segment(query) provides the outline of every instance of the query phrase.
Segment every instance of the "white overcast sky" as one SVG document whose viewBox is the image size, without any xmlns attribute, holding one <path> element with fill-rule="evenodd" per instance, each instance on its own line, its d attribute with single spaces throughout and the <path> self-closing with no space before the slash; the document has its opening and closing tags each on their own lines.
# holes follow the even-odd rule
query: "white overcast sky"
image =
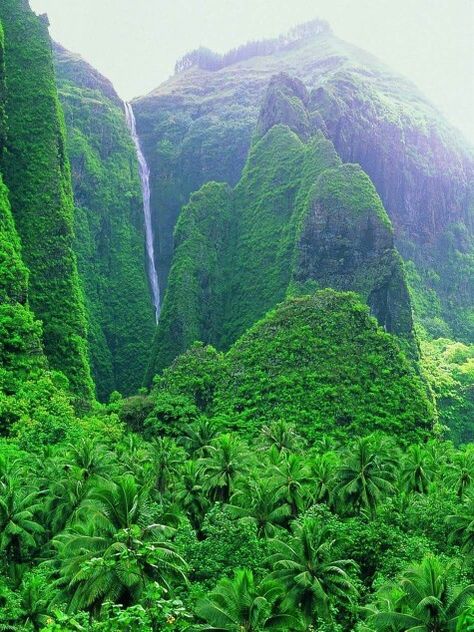
<svg viewBox="0 0 474 632">
<path fill-rule="evenodd" d="M 127 99 L 147 93 L 172 74 L 175 61 L 186 52 L 201 45 L 223 52 L 249 40 L 275 36 L 296 24 L 318 17 L 328 20 L 337 35 L 372 52 L 395 70 L 413 80 L 421 89 L 474 144 L 474 0 L 29 0 L 36 13 L 49 13 L 52 37 L 69 49 L 80 54 L 113 82 L 121 97 Z"/>
</svg>

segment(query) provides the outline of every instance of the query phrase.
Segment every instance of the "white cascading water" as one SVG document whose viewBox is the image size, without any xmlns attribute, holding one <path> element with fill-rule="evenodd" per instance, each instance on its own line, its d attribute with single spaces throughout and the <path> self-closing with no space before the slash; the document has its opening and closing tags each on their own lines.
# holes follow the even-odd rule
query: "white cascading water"
<svg viewBox="0 0 474 632">
<path fill-rule="evenodd" d="M 154 238 L 151 214 L 150 173 L 150 171 L 142 150 L 136 128 L 136 121 L 131 103 L 125 103 L 125 110 L 127 123 L 135 146 L 139 164 L 139 171 L 142 189 L 145 231 L 148 266 L 148 275 L 151 288 L 153 305 L 154 305 L 157 323 L 160 315 L 160 294 L 158 277 L 155 263 L 154 248 Z"/>
</svg>

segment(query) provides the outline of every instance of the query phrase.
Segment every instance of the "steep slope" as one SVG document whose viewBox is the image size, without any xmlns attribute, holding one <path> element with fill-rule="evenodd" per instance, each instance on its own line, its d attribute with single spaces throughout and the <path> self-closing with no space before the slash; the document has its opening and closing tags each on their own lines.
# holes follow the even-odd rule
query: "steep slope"
<svg viewBox="0 0 474 632">
<path fill-rule="evenodd" d="M 172 232 L 181 207 L 191 192 L 209 180 L 225 181 L 235 186 L 244 167 L 261 101 L 271 77 L 281 70 L 301 79 L 310 92 L 308 108 L 344 161 L 359 163 L 373 181 L 393 224 L 397 243 L 404 257 L 414 261 L 412 285 L 424 299 L 417 302 L 417 315 L 424 326 L 436 335 L 439 325 L 467 339 L 472 337 L 472 244 L 472 212 L 474 164 L 472 151 L 435 108 L 409 82 L 393 73 L 367 53 L 338 39 L 325 24 L 316 23 L 300 30 L 286 41 L 248 46 L 223 58 L 204 50 L 189 54 L 178 67 L 179 72 L 153 92 L 134 103 L 142 143 L 152 171 L 152 203 L 154 208 L 157 261 L 162 289 L 165 285 L 173 250 Z M 424 307 L 429 297 L 430 309 Z"/>
<path fill-rule="evenodd" d="M 175 253 L 154 347 L 149 379 L 197 340 L 225 349 L 289 293 L 306 293 L 325 287 L 359 292 L 385 329 L 400 336 L 413 356 L 417 356 L 410 301 L 402 262 L 394 247 L 391 223 L 370 180 L 358 165 L 343 165 L 332 144 L 309 122 L 304 85 L 285 75 L 279 75 L 272 82 L 263 104 L 256 135 L 241 179 L 233 190 L 226 184 L 208 183 L 195 193 L 180 215 L 175 232 Z M 289 124 L 301 134 L 302 138 L 289 128 Z"/>
<path fill-rule="evenodd" d="M 20 240 L 15 227 L 8 197 L 8 190 L 4 184 L 0 171 L 0 435 L 4 434 L 10 422 L 6 402 L 9 396 L 16 395 L 22 383 L 36 370 L 45 367 L 45 359 L 40 342 L 41 326 L 35 319 L 28 305 L 28 271 L 22 260 Z M 6 136 L 5 93 L 4 40 L 2 25 L 0 21 L 0 160 L 4 155 Z"/>
<path fill-rule="evenodd" d="M 155 325 L 145 268 L 142 200 L 136 155 L 125 120 L 123 106 L 112 85 L 81 58 L 55 44 L 54 53 L 59 94 L 64 110 L 67 129 L 67 149 L 71 165 L 75 203 L 75 235 L 74 247 L 77 255 L 79 272 L 84 286 L 89 326 L 89 344 L 93 371 L 99 398 L 104 400 L 114 389 L 129 394 L 139 387 L 143 378 Z"/>
<path fill-rule="evenodd" d="M 402 352 L 395 337 L 383 331 L 369 314 L 368 309 L 355 294 L 324 290 L 312 295 L 289 300 L 279 305 L 248 331 L 233 345 L 225 356 L 198 344 L 181 357 L 158 378 L 152 395 L 155 405 L 151 423 L 168 427 L 166 432 L 180 434 L 184 429 L 179 425 L 203 414 L 215 419 L 215 424 L 241 431 L 245 436 L 252 437 L 266 424 L 281 420 L 295 424 L 299 432 L 313 440 L 329 435 L 345 440 L 350 436 L 360 436 L 378 430 L 389 432 L 406 442 L 429 436 L 434 416 L 433 407 L 426 393 L 426 386 L 415 372 Z"/>
<path fill-rule="evenodd" d="M 16 432 L 22 427 L 24 434 L 32 438 L 35 445 L 40 436 L 47 441 L 57 441 L 62 437 L 61 430 L 74 417 L 69 395 L 65 390 L 66 382 L 61 375 L 50 372 L 42 344 L 42 327 L 30 308 L 28 300 L 28 271 L 22 259 L 21 245 L 11 210 L 8 194 L 0 169 L 0 437 Z M 2 25 L 0 21 L 0 162 L 3 157 L 7 135 L 5 111 L 5 94 L 4 39 Z"/>
<path fill-rule="evenodd" d="M 45 350 L 51 366 L 65 373 L 80 405 L 87 405 L 93 394 L 93 385 L 90 374 L 86 336 L 86 318 L 73 247 L 73 203 L 69 165 L 65 150 L 64 124 L 56 89 L 50 42 L 46 21 L 36 16 L 24 0 L 3 0 L 0 6 L 0 17 L 5 35 L 7 150 L 2 160 L 2 169 L 9 191 L 12 210 L 16 226 L 22 242 L 23 257 L 30 271 L 30 302 L 36 316 L 43 321 Z"/>
</svg>

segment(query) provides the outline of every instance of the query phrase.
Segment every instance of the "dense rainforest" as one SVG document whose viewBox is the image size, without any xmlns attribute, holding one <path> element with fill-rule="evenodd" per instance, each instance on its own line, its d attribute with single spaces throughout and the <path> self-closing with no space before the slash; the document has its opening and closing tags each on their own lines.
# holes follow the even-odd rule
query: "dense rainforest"
<svg viewBox="0 0 474 632">
<path fill-rule="evenodd" d="M 308 631 L 321 632 L 474 632 L 474 251 L 473 247 L 474 155 L 471 147 L 414 86 L 363 51 L 337 38 L 325 21 L 306 23 L 275 39 L 248 43 L 222 56 L 202 47 L 178 60 L 174 77 L 126 107 L 110 82 L 81 58 L 50 39 L 47 16 L 36 16 L 26 0 L 0 0 L 0 630 L 8 632 Z M 156 325 L 152 289 L 160 284 L 162 313 Z M 149 193 L 153 249 L 145 218 Z"/>
</svg>

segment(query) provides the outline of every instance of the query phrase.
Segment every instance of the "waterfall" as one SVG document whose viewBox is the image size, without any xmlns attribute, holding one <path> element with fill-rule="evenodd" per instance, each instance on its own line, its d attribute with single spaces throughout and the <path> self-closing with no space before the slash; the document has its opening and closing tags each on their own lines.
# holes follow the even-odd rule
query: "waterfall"
<svg viewBox="0 0 474 632">
<path fill-rule="evenodd" d="M 145 230 L 148 274 L 152 295 L 152 299 L 155 310 L 156 320 L 158 322 L 160 311 L 160 294 L 158 277 L 155 263 L 154 246 L 154 238 L 151 214 L 150 171 L 141 147 L 136 128 L 136 121 L 131 103 L 125 103 L 125 109 L 127 124 L 130 130 L 135 147 L 139 164 L 139 173 L 141 181 Z"/>
</svg>

